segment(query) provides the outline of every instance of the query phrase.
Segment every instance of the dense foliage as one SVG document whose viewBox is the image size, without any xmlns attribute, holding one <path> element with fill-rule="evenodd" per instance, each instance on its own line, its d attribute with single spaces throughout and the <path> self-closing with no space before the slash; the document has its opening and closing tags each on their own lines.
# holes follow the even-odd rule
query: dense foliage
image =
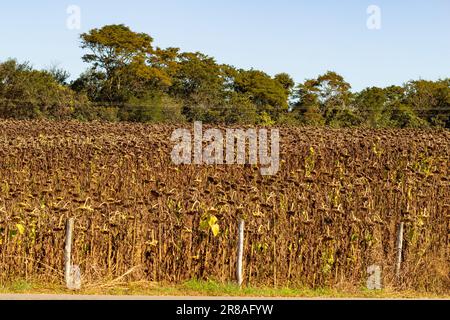
<svg viewBox="0 0 450 320">
<path fill-rule="evenodd" d="M 10 60 L 0 63 L 0 116 L 8 118 L 43 118 L 122 121 L 141 122 L 178 122 L 198 120 L 209 123 L 232 123 L 269 125 L 274 124 L 310 125 L 338 127 L 367 126 L 379 128 L 388 127 L 450 127 L 450 78 L 436 81 L 416 80 L 403 85 L 384 88 L 371 87 L 356 93 L 351 91 L 351 85 L 340 75 L 331 71 L 297 85 L 287 73 L 271 76 L 259 70 L 245 70 L 217 63 L 213 58 L 198 52 L 182 52 L 177 48 L 162 49 L 154 46 L 152 37 L 143 33 L 137 33 L 122 25 L 108 25 L 81 35 L 81 46 L 87 53 L 81 58 L 91 66 L 75 80 L 67 84 L 68 75 L 65 71 L 54 68 L 42 71 L 33 70 L 29 65 Z"/>
</svg>

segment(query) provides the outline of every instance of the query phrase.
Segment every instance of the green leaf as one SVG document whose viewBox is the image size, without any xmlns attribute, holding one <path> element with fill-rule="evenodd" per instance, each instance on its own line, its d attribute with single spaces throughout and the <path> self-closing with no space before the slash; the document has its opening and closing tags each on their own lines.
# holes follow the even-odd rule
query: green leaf
<svg viewBox="0 0 450 320">
<path fill-rule="evenodd" d="M 206 217 L 202 217 L 200 222 L 199 227 L 201 230 L 206 231 L 209 229 L 209 225 L 208 220 Z"/>
</svg>

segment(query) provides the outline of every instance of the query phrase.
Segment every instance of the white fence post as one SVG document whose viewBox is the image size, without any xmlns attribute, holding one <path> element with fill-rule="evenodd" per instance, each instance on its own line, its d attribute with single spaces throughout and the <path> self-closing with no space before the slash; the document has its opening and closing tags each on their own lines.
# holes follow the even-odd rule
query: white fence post
<svg viewBox="0 0 450 320">
<path fill-rule="evenodd" d="M 72 243 L 73 229 L 74 219 L 70 217 L 67 221 L 66 226 L 65 250 L 65 256 L 64 254 L 65 262 L 65 282 L 67 287 L 69 287 L 69 285 L 72 281 L 71 280 L 71 259 Z"/>
<path fill-rule="evenodd" d="M 404 222 L 401 222 L 398 229 L 397 239 L 396 248 L 396 255 L 397 253 L 396 260 L 396 277 L 398 278 L 400 275 L 401 266 L 402 258 L 403 239 L 404 227 Z"/>
<path fill-rule="evenodd" d="M 80 270 L 78 266 L 73 266 L 71 261 L 72 247 L 73 236 L 74 224 L 74 218 L 70 218 L 67 220 L 66 227 L 65 250 L 64 256 L 65 262 L 65 279 L 66 287 L 71 290 L 79 290 L 81 287 L 81 274 Z"/>
<path fill-rule="evenodd" d="M 239 287 L 241 287 L 243 282 L 243 261 L 244 241 L 244 231 L 245 223 L 243 219 L 241 219 L 239 223 L 238 241 L 237 260 L 237 272 L 236 270 L 237 276 L 237 280 Z"/>
</svg>

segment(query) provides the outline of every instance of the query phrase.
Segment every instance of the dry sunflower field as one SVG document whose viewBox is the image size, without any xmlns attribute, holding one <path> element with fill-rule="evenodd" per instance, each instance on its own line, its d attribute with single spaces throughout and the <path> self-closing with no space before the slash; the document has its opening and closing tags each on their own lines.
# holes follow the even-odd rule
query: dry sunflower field
<svg viewBox="0 0 450 320">
<path fill-rule="evenodd" d="M 60 283 L 63 278 L 65 223 L 70 216 L 75 219 L 73 262 L 81 267 L 84 283 L 94 283 L 127 275 L 122 279 L 177 283 L 194 278 L 227 282 L 235 279 L 238 219 L 246 220 L 244 255 L 244 283 L 255 286 L 360 287 L 366 284 L 368 266 L 381 266 L 383 286 L 448 294 L 450 290 L 450 132 L 443 130 L 393 130 L 298 128 L 281 128 L 281 167 L 277 175 L 264 177 L 256 166 L 175 166 L 171 160 L 171 133 L 177 127 L 167 125 L 121 124 L 0 120 L 0 283 L 13 279 L 30 278 Z M 395 277 L 396 238 L 398 225 L 402 220 L 405 224 L 403 255 L 400 277 Z"/>
</svg>

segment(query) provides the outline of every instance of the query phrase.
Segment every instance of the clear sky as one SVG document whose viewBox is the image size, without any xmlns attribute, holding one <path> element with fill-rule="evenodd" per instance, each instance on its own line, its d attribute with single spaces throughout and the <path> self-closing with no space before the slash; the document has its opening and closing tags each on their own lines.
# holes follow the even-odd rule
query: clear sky
<svg viewBox="0 0 450 320">
<path fill-rule="evenodd" d="M 12 57 L 22 61 L 30 61 L 37 69 L 57 64 L 66 69 L 75 77 L 88 67 L 80 60 L 83 52 L 79 47 L 79 34 L 92 28 L 114 23 L 124 23 L 136 31 L 148 33 L 155 39 L 155 45 L 161 47 L 175 46 L 184 51 L 200 51 L 216 58 L 219 63 L 230 64 L 240 68 L 251 68 L 260 69 L 272 75 L 281 72 L 289 72 L 297 82 L 314 77 L 328 70 L 332 70 L 342 74 L 355 90 L 370 86 L 400 85 L 411 79 L 435 79 L 450 77 L 450 0 L 319 0 L 315 1 L 285 0 L 132 0 L 121 1 L 107 0 L 88 1 L 84 0 L 48 0 L 32 1 L 2 1 L 0 8 L 0 61 Z M 78 5 L 81 10 L 81 30 L 71 30 L 66 27 L 68 5 Z M 371 30 L 367 27 L 368 5 L 377 5 L 381 10 L 381 30 Z"/>
</svg>

